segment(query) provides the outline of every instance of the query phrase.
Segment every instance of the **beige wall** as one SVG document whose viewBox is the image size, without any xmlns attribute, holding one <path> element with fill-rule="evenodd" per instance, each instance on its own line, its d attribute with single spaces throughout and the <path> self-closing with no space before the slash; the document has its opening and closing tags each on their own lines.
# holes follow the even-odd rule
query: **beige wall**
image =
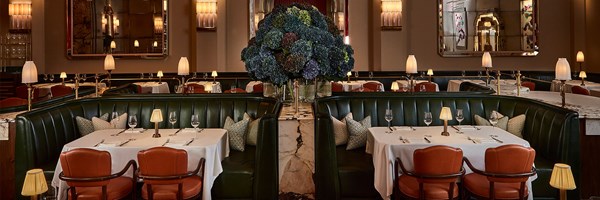
<svg viewBox="0 0 600 200">
<path fill-rule="evenodd" d="M 586 0 L 586 8 L 585 31 L 587 36 L 586 38 L 585 59 L 584 69 L 589 72 L 600 73 L 600 37 L 597 36 L 600 35 L 600 2 L 597 0 Z"/>
</svg>

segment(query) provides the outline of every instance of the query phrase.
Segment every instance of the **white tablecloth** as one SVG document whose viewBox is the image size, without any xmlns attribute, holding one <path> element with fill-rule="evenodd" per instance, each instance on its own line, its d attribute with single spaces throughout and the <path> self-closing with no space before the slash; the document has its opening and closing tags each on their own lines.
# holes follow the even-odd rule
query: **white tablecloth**
<svg viewBox="0 0 600 200">
<path fill-rule="evenodd" d="M 171 143 L 180 145 L 171 147 L 186 150 L 188 154 L 188 170 L 191 171 L 195 169 L 199 162 L 200 158 L 206 158 L 203 181 L 203 199 L 207 200 L 211 200 L 211 189 L 215 179 L 223 171 L 221 162 L 229 153 L 229 145 L 226 130 L 222 129 L 206 129 L 199 133 L 192 133 L 181 131 L 175 136 L 168 136 L 179 129 L 160 129 L 161 138 L 152 138 L 153 130 L 147 130 L 141 133 L 123 133 L 118 136 L 110 136 L 118 132 L 122 129 L 110 129 L 97 131 L 64 145 L 62 152 L 80 148 L 91 148 L 110 152 L 112 159 L 112 173 L 116 173 L 123 169 L 129 160 L 135 160 L 137 163 L 137 153 L 142 150 L 160 146 L 169 138 Z M 66 190 L 68 187 L 65 182 L 59 179 L 59 175 L 62 171 L 61 165 L 58 161 L 52 182 L 52 186 L 58 187 L 58 199 L 66 199 Z M 120 147 L 94 147 L 94 145 L 99 143 L 103 138 L 106 143 L 118 143 L 132 139 L 134 140 Z M 188 141 L 194 137 L 198 137 L 188 146 L 181 145 Z M 133 171 L 131 170 L 125 174 L 130 177 Z"/>
<path fill-rule="evenodd" d="M 142 90 L 141 93 L 170 93 L 170 90 L 168 85 L 167 82 L 157 83 L 159 82 L 137 82 L 133 84 L 135 84 L 141 86 Z"/>
<path fill-rule="evenodd" d="M 410 91 L 410 85 L 408 80 L 396 80 L 395 83 L 396 81 L 401 89 L 403 86 L 409 89 L 406 91 Z M 413 80 L 413 87 L 417 85 L 416 84 L 425 82 L 429 82 L 428 80 Z M 434 84 L 435 84 L 436 88 L 436 91 L 439 92 L 439 85 L 437 83 L 433 82 L 430 82 Z"/>
<path fill-rule="evenodd" d="M 581 80 L 570 80 L 565 82 L 565 92 L 570 93 L 572 93 L 572 87 L 575 86 L 580 86 L 587 89 L 591 91 L 592 90 L 600 91 L 600 83 L 585 81 L 585 86 L 581 86 Z M 558 80 L 553 80 L 551 86 L 551 91 L 560 92 L 560 85 L 562 83 Z M 600 97 L 600 94 L 598 94 L 598 97 Z"/>
<path fill-rule="evenodd" d="M 501 129 L 488 126 L 479 126 L 480 130 L 463 130 L 464 134 L 460 134 L 455 130 L 448 126 L 449 136 L 440 136 L 443 130 L 443 126 L 434 126 L 430 127 L 416 127 L 416 131 L 399 129 L 391 133 L 386 133 L 388 127 L 377 127 L 369 128 L 369 133 L 367 145 L 367 152 L 373 154 L 373 159 L 375 179 L 374 185 L 376 189 L 384 199 L 389 199 L 393 189 L 393 181 L 394 177 L 393 173 L 395 159 L 399 156 L 407 170 L 413 171 L 413 152 L 417 149 L 421 149 L 436 145 L 446 145 L 462 149 L 464 157 L 468 158 L 476 169 L 485 170 L 485 149 L 508 144 L 518 144 L 528 147 L 530 146 L 528 142 L 509 133 Z M 475 143 L 467 137 L 485 139 L 493 142 Z M 533 176 L 527 181 L 527 186 L 531 188 L 531 181 L 535 180 L 538 176 Z M 403 143 L 398 137 L 408 138 L 411 143 Z M 491 140 L 491 135 L 495 135 L 502 143 Z M 431 143 L 428 143 L 423 139 L 427 134 Z M 464 167 L 467 173 L 471 172 L 465 163 Z M 533 197 L 531 189 L 529 189 L 529 200 Z M 471 126 L 462 126 L 465 127 L 473 127 Z"/>
<path fill-rule="evenodd" d="M 50 98 L 52 97 L 51 88 L 52 87 L 57 85 L 61 85 L 63 83 L 41 83 L 43 84 L 38 84 L 34 85 L 34 87 L 39 89 L 39 96 L 42 97 L 47 96 L 47 94 Z M 79 87 L 85 87 L 83 86 L 90 87 L 96 87 L 95 82 L 82 82 L 84 83 L 79 83 Z M 65 83 L 65 86 L 70 87 L 74 89 L 75 88 L 75 84 L 73 83 Z M 103 83 L 99 83 L 98 86 L 100 88 L 105 88 L 107 84 Z"/>
<path fill-rule="evenodd" d="M 210 93 L 222 93 L 222 88 L 220 82 L 206 81 L 198 81 L 194 82 L 189 82 L 185 84 L 194 84 L 203 85 L 206 91 L 206 88 L 210 88 Z M 181 93 L 181 91 L 179 88 L 178 93 Z"/>
<path fill-rule="evenodd" d="M 246 86 L 245 90 L 249 93 L 252 93 L 253 91 L 254 84 L 255 85 L 263 83 L 260 81 L 250 81 Z"/>
<path fill-rule="evenodd" d="M 354 89 L 362 87 L 365 83 L 370 82 L 374 82 L 380 84 L 381 87 L 380 88 L 379 86 L 380 90 L 376 92 L 384 92 L 384 87 L 382 83 L 378 81 L 370 81 L 372 80 L 367 81 L 363 80 L 358 80 L 360 81 L 349 81 L 351 82 L 345 81 L 339 81 L 338 83 L 342 84 L 344 93 L 345 92 L 350 92 Z"/>
</svg>

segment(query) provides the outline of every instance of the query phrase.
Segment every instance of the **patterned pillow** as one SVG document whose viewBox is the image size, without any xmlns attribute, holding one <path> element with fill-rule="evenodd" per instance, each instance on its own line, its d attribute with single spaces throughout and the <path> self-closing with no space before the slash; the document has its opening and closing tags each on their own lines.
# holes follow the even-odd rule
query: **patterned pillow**
<svg viewBox="0 0 600 200">
<path fill-rule="evenodd" d="M 342 120 L 339 120 L 332 116 L 331 117 L 333 124 L 333 130 L 335 141 L 336 146 L 346 144 L 348 143 L 348 136 L 349 138 L 348 129 L 346 123 L 346 118 L 350 118 L 351 119 L 353 118 L 352 113 L 348 113 Z"/>
<path fill-rule="evenodd" d="M 227 117 L 224 125 L 224 129 L 226 129 L 228 134 L 229 140 L 230 148 L 235 150 L 242 151 L 242 153 L 245 149 L 245 138 L 247 127 L 248 127 L 249 119 L 244 119 L 238 122 L 234 122 L 230 117 Z"/>
<path fill-rule="evenodd" d="M 92 118 L 92 122 L 95 131 L 107 129 L 124 129 L 126 128 L 128 119 L 127 118 L 127 113 L 124 113 L 118 117 L 118 121 L 117 119 L 113 119 L 109 122 L 105 120 L 95 117 Z M 116 123 L 116 127 L 113 127 L 112 123 Z"/>
<path fill-rule="evenodd" d="M 259 125 L 261 118 L 260 118 L 253 120 L 252 119 L 246 112 L 244 115 L 244 119 L 249 119 L 249 121 L 247 133 L 246 144 L 256 146 L 257 144 L 258 131 Z"/>
<path fill-rule="evenodd" d="M 508 116 L 505 116 L 499 113 L 497 114 L 500 118 L 496 126 L 497 127 L 502 129 L 520 138 L 522 138 L 522 132 L 524 128 L 526 117 L 524 114 L 519 115 L 515 117 L 509 119 Z M 491 126 L 490 122 L 488 120 L 481 117 L 477 115 L 476 114 L 474 119 L 477 125 L 490 126 Z"/>
<path fill-rule="evenodd" d="M 366 146 L 368 130 L 371 126 L 371 117 L 367 115 L 362 121 L 358 122 L 350 118 L 345 118 L 349 135 L 348 142 L 348 144 L 346 150 L 350 150 L 365 146 Z"/>
<path fill-rule="evenodd" d="M 84 136 L 90 133 L 94 132 L 94 130 L 95 130 L 91 120 L 78 116 L 75 118 L 79 133 L 82 135 L 80 136 Z M 100 119 L 107 121 L 109 116 L 108 113 L 103 114 L 105 115 L 100 116 L 99 120 Z"/>
</svg>

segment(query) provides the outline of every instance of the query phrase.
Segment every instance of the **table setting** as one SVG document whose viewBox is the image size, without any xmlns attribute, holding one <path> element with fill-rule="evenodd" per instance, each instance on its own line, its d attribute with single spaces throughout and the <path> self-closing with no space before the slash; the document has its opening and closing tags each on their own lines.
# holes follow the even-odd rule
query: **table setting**
<svg viewBox="0 0 600 200">
<path fill-rule="evenodd" d="M 170 90 L 167 82 L 135 82 L 134 84 L 141 86 L 142 91 L 140 92 L 143 93 L 155 93 L 153 94 L 160 93 L 170 93 Z"/>
</svg>

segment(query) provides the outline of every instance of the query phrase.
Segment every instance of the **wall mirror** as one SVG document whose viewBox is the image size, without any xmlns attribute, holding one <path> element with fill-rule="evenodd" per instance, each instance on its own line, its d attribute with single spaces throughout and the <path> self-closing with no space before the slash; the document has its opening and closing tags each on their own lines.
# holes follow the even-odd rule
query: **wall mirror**
<svg viewBox="0 0 600 200">
<path fill-rule="evenodd" d="M 535 56 L 539 53 L 538 39 L 537 35 L 538 31 L 538 17 L 537 0 L 438 0 L 438 20 L 439 32 L 438 51 L 440 55 L 445 57 L 464 56 L 481 56 L 486 50 L 495 56 Z"/>
<path fill-rule="evenodd" d="M 67 55 L 71 58 L 104 56 L 104 54 L 111 53 L 115 56 L 126 57 L 157 58 L 165 57 L 168 53 L 168 8 L 167 10 L 168 0 L 67 0 Z"/>
</svg>

